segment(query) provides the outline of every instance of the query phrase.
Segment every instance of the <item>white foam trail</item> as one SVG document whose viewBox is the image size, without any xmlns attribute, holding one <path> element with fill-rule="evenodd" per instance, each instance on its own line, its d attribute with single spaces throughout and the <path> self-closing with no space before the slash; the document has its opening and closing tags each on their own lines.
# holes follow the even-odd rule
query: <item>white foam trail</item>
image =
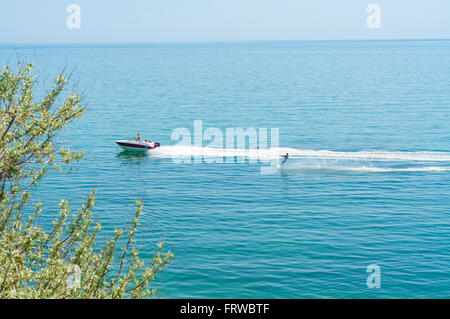
<svg viewBox="0 0 450 319">
<path fill-rule="evenodd" d="M 265 160 L 279 158 L 281 154 L 289 153 L 290 158 L 336 159 L 353 160 L 388 161 L 412 161 L 435 162 L 450 162 L 450 152 L 434 152 L 428 151 L 412 152 L 390 151 L 368 151 L 346 152 L 323 150 L 305 150 L 290 148 L 274 148 L 258 150 L 232 149 L 222 149 L 206 147 L 186 146 L 163 146 L 150 152 L 152 156 L 165 158 L 170 157 L 183 157 L 192 156 L 215 157 L 230 157 L 234 156 Z"/>
<path fill-rule="evenodd" d="M 361 166 L 357 167 L 345 166 L 316 166 L 318 167 L 310 166 L 306 166 L 300 167 L 292 166 L 290 167 L 284 167 L 283 170 L 312 170 L 343 171 L 366 172 L 377 173 L 400 172 L 437 172 L 450 171 L 450 167 L 441 167 L 437 166 L 425 167 L 413 167 L 403 168 L 373 167 Z"/>
<path fill-rule="evenodd" d="M 275 149 L 256 150 L 236 149 L 222 149 L 206 147 L 186 146 L 162 146 L 149 153 L 153 156 L 162 157 L 181 157 L 192 156 L 215 157 L 243 157 L 255 159 L 268 159 L 279 158 L 281 153 Z"/>
</svg>

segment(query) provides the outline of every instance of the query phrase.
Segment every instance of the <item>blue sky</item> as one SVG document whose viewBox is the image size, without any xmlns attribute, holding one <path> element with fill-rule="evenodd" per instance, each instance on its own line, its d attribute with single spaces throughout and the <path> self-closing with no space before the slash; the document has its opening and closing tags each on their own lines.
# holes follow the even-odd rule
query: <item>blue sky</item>
<svg viewBox="0 0 450 319">
<path fill-rule="evenodd" d="M 126 1 L 108 0 L 15 0 L 2 2 L 0 13 L 0 43 L 62 43 L 85 42 L 136 42 L 159 41 L 225 41 L 258 40 L 328 40 L 351 39 L 399 39 L 422 38 L 450 38 L 450 0 L 342 0 L 316 0 L 312 1 L 290 0 L 130 0 Z M 381 9 L 381 29 L 369 29 L 366 24 L 367 14 L 366 7 L 372 3 L 378 4 Z M 70 3 L 78 4 L 81 9 L 81 29 L 69 29 L 65 23 L 69 13 L 65 12 Z"/>
</svg>

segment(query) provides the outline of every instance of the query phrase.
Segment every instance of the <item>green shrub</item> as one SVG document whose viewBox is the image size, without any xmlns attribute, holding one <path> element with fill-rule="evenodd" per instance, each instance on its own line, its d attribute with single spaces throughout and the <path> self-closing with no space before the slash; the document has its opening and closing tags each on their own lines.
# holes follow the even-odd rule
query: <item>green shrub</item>
<svg viewBox="0 0 450 319">
<path fill-rule="evenodd" d="M 82 116 L 86 109 L 82 104 L 80 96 L 74 91 L 67 92 L 68 79 L 63 72 L 56 77 L 54 85 L 38 103 L 34 101 L 33 88 L 36 81 L 32 73 L 33 65 L 19 63 L 15 71 L 6 65 L 0 75 L 0 217 L 0 298 L 141 298 L 155 294 L 155 289 L 150 286 L 157 273 L 173 259 L 171 251 L 164 252 L 162 243 L 158 244 L 151 261 L 146 263 L 139 257 L 139 251 L 134 240 L 142 211 L 142 203 L 138 201 L 134 219 L 126 230 L 117 229 L 113 237 L 101 248 L 97 239 L 102 226 L 93 222 L 94 191 L 87 199 L 87 203 L 73 214 L 66 200 L 59 203 L 59 215 L 50 227 L 42 227 L 39 223 L 43 205 L 38 204 L 34 214 L 24 217 L 24 210 L 30 199 L 30 188 L 36 186 L 50 169 L 61 170 L 61 164 L 80 160 L 85 154 L 58 147 L 54 140 L 58 132 L 73 120 Z"/>
</svg>

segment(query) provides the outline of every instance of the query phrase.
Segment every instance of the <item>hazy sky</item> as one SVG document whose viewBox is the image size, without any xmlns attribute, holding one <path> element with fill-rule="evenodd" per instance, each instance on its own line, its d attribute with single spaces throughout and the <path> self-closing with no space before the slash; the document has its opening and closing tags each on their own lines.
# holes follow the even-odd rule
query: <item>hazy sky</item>
<svg viewBox="0 0 450 319">
<path fill-rule="evenodd" d="M 21 43 L 98 42 L 194 41 L 265 40 L 309 40 L 332 39 L 397 39 L 420 38 L 450 38 L 450 0 L 311 0 L 307 1 L 295 0 L 130 0 L 126 1 L 110 0 L 4 0 L 1 5 L 0 16 L 0 43 Z M 367 28 L 366 19 L 371 14 L 366 12 L 367 5 L 378 4 L 381 9 L 381 28 Z M 67 28 L 66 19 L 71 14 L 66 11 L 69 4 L 78 4 L 81 10 L 81 28 Z"/>
</svg>

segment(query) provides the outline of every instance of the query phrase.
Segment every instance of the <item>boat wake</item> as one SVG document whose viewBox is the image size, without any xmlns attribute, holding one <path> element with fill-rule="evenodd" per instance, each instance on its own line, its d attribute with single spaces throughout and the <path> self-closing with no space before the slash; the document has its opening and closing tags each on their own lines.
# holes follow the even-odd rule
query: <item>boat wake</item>
<svg viewBox="0 0 450 319">
<path fill-rule="evenodd" d="M 360 151 L 348 152 L 325 150 L 307 150 L 291 148 L 274 148 L 257 150 L 253 149 L 222 149 L 206 147 L 184 146 L 163 146 L 150 152 L 152 157 L 163 158 L 183 159 L 199 158 L 207 161 L 216 158 L 216 159 L 227 158 L 227 163 L 229 158 L 239 158 L 242 160 L 258 160 L 264 162 L 279 159 L 282 154 L 289 153 L 289 160 L 282 167 L 283 170 L 324 170 L 343 171 L 366 172 L 441 172 L 450 170 L 450 152 L 424 151 L 413 152 L 393 151 Z"/>
<path fill-rule="evenodd" d="M 305 165 L 301 166 L 290 165 L 282 168 L 285 170 L 291 170 L 314 171 L 350 171 L 357 172 L 378 173 L 401 172 L 439 172 L 450 171 L 450 166 L 431 166 L 409 167 L 404 167 L 400 168 L 392 167 L 385 167 L 359 166 L 351 166 L 325 165 L 309 166 Z"/>
<path fill-rule="evenodd" d="M 359 160 L 384 161 L 419 161 L 442 162 L 450 162 L 450 152 L 434 152 L 428 151 L 412 152 L 390 151 L 366 151 L 344 152 L 325 150 L 305 150 L 290 148 L 273 148 L 257 150 L 253 149 L 223 149 L 206 147 L 186 146 L 162 146 L 158 149 L 154 150 L 151 154 L 158 157 L 170 157 L 174 156 L 179 157 L 195 156 L 212 157 L 227 157 L 231 156 L 261 159 L 265 160 L 279 158 L 281 154 L 289 153 L 290 159 L 297 158 L 336 159 Z"/>
</svg>

